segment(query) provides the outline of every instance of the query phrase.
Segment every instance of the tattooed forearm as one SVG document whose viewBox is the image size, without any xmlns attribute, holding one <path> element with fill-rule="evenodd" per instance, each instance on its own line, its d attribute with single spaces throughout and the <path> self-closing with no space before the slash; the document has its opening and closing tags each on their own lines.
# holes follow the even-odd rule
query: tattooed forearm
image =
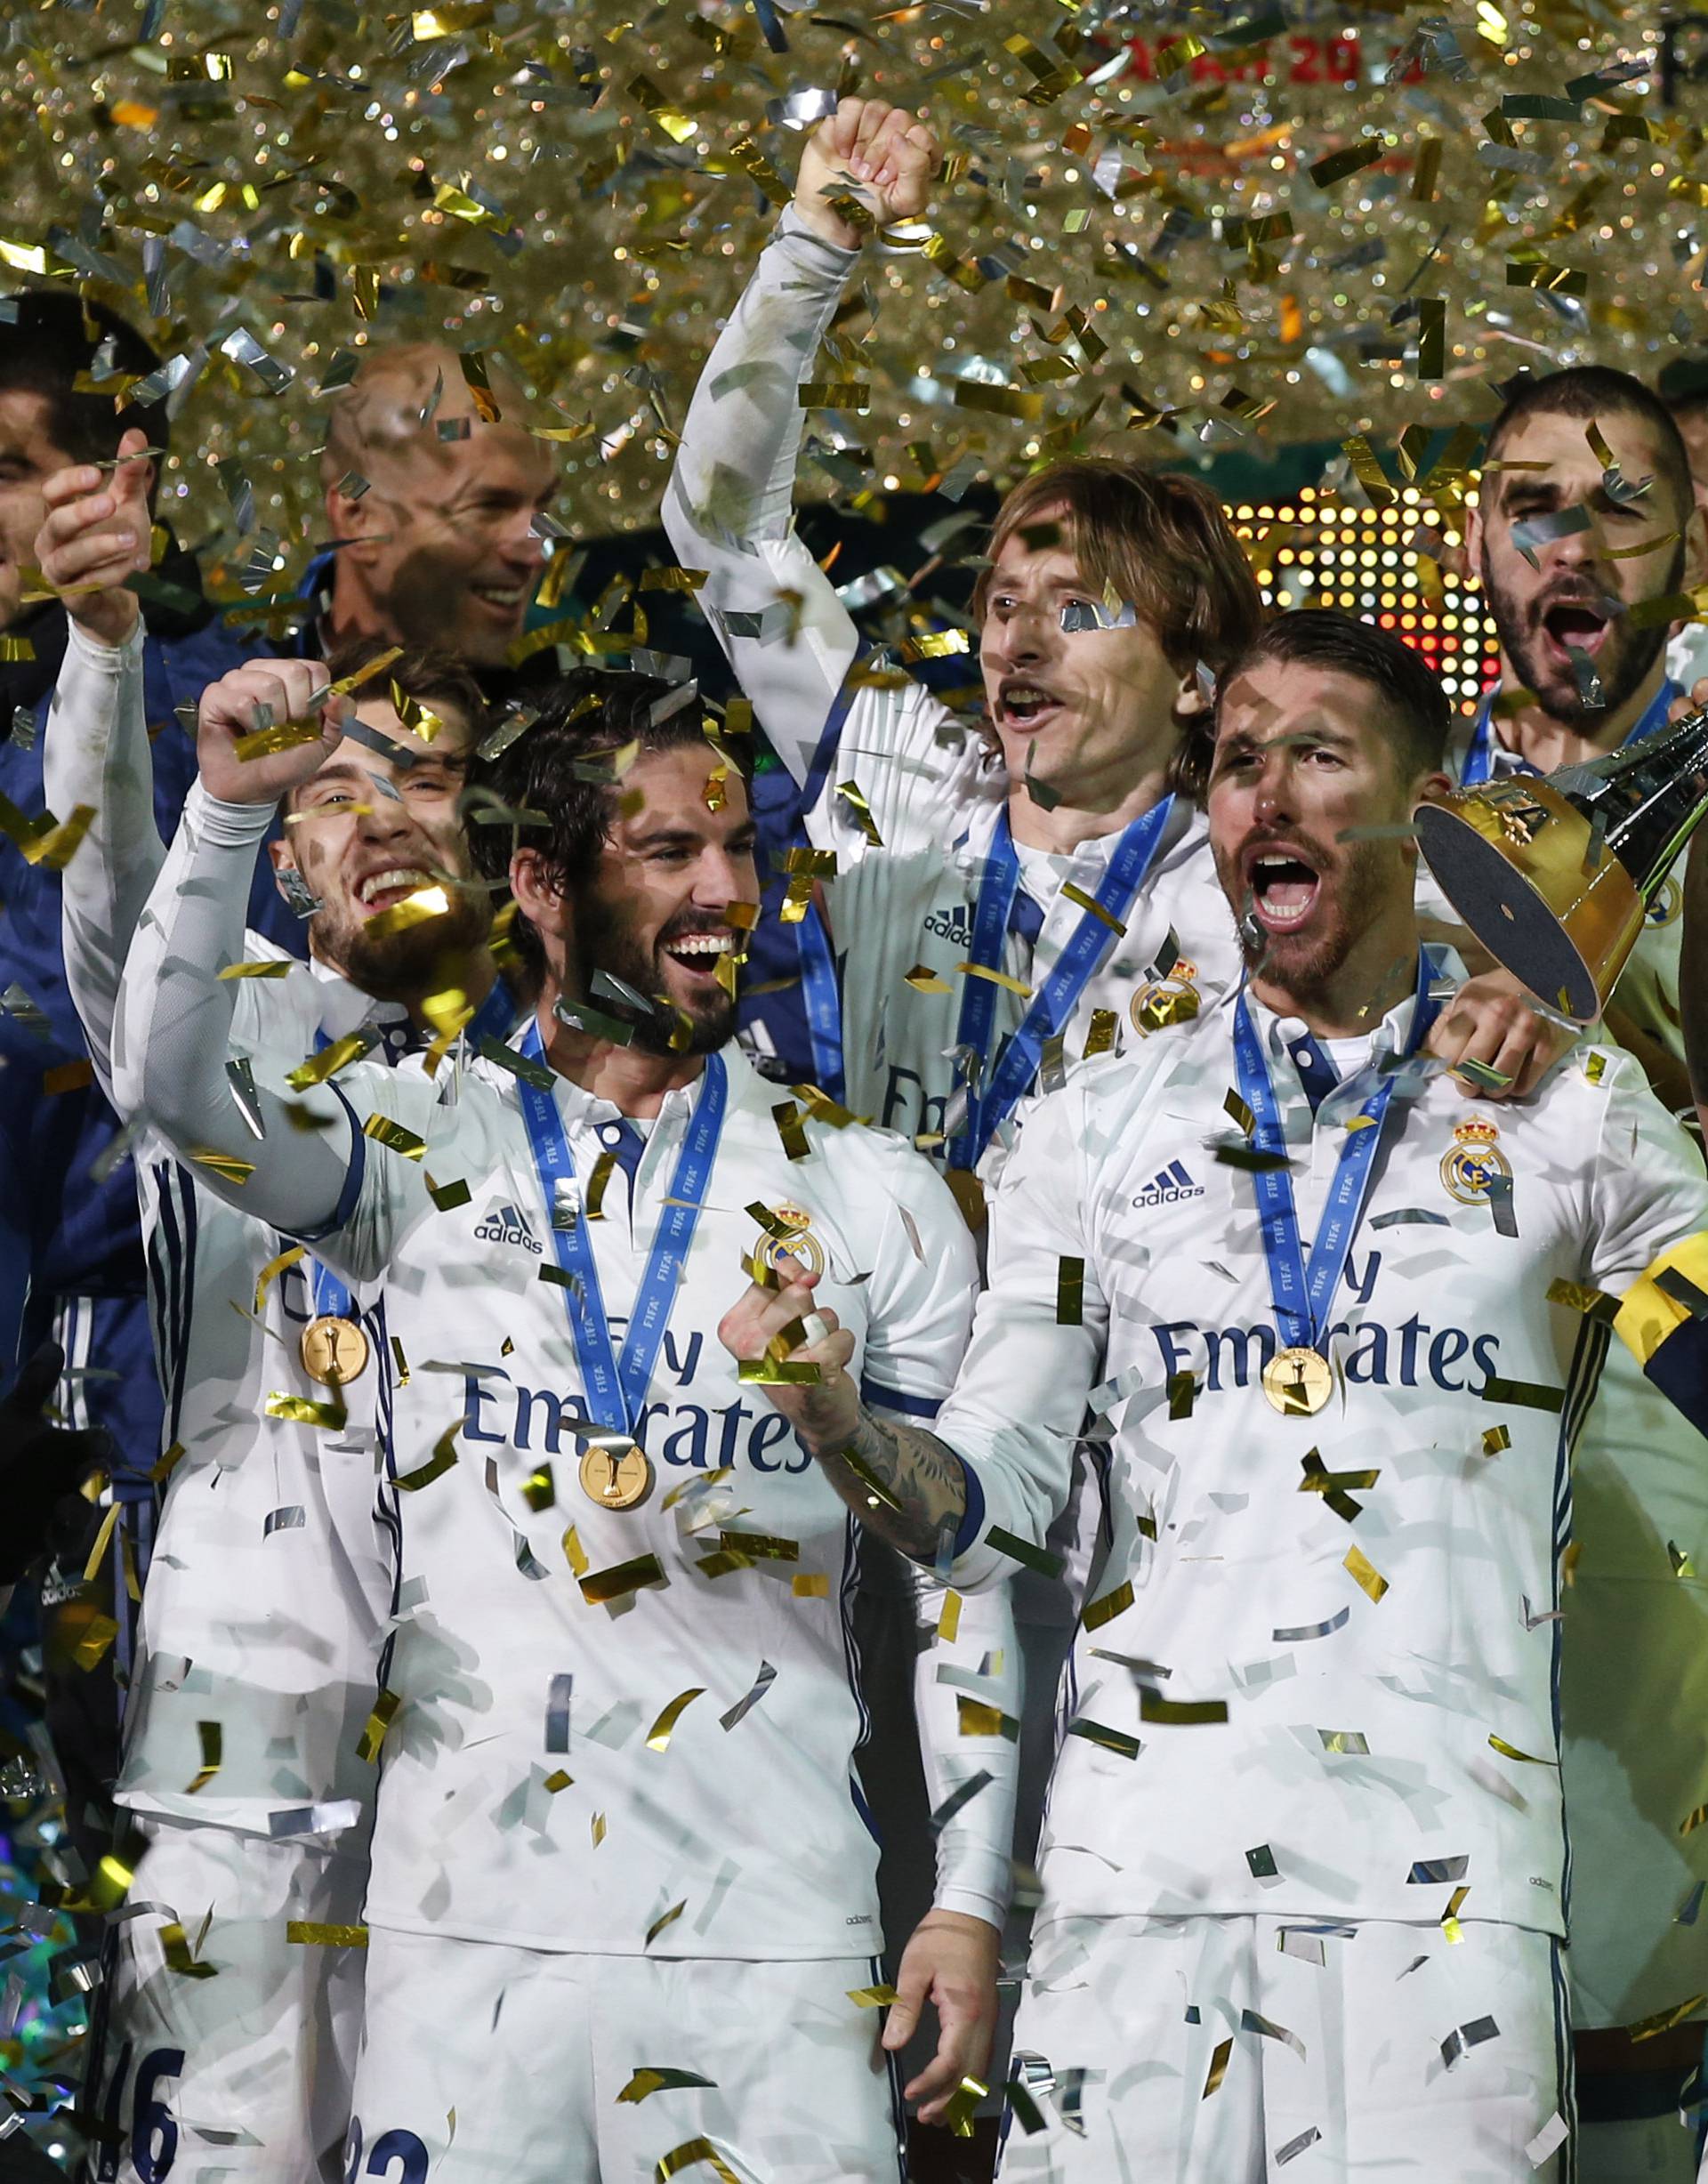
<svg viewBox="0 0 1708 2184">
<path fill-rule="evenodd" d="M 862 1407 L 855 1434 L 841 1449 L 815 1451 L 824 1474 L 862 1521 L 906 1556 L 922 1559 L 934 1557 L 946 1530 L 953 1537 L 966 1511 L 964 1475 L 958 1459 L 944 1442 L 919 1428 L 880 1422 Z"/>
</svg>

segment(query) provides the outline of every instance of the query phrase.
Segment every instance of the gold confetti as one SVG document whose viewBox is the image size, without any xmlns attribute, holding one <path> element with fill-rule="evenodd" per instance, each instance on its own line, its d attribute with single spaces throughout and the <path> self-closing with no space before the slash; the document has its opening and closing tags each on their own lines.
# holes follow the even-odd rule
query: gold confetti
<svg viewBox="0 0 1708 2184">
<path fill-rule="evenodd" d="M 371 1041 L 365 1033 L 358 1032 L 345 1036 L 303 1061 L 287 1074 L 286 1082 L 294 1090 L 302 1091 L 323 1083 L 369 1051 Z"/>
<path fill-rule="evenodd" d="M 794 1597 L 802 1599 L 827 1599 L 829 1595 L 829 1575 L 821 1572 L 807 1573 L 796 1572 L 792 1578 L 792 1592 Z"/>
<path fill-rule="evenodd" d="M 682 1914 L 686 1907 L 686 1899 L 682 1899 L 665 1911 L 647 1930 L 643 1946 L 649 1947 L 654 1940 Z"/>
<path fill-rule="evenodd" d="M 848 1998 L 860 2008 L 889 2007 L 900 2000 L 899 1993 L 893 1986 L 881 1984 L 855 1990 L 848 1990 Z"/>
<path fill-rule="evenodd" d="M 246 960 L 228 965 L 218 973 L 219 980 L 230 980 L 240 979 L 283 979 L 287 977 L 292 967 L 292 959 Z"/>
<path fill-rule="evenodd" d="M 606 1604 L 649 1585 L 666 1585 L 669 1580 L 657 1554 L 646 1554 L 606 1569 L 577 1577 L 584 1599 L 592 1605 Z"/>
<path fill-rule="evenodd" d="M 1082 1617 L 1083 1626 L 1088 1632 L 1096 1630 L 1124 1612 L 1132 1606 L 1135 1595 L 1132 1582 L 1128 1579 L 1109 1592 L 1087 1606 Z"/>
<path fill-rule="evenodd" d="M 375 1762 L 385 1735 L 402 1704 L 401 1695 L 387 1689 L 382 1689 L 357 1744 L 358 1756 L 369 1763 Z"/>
<path fill-rule="evenodd" d="M 962 962 L 955 966 L 956 974 L 978 978 L 1003 987 L 1024 1001 L 1032 999 L 1033 988 L 1026 983 L 995 969 L 971 962 Z"/>
<path fill-rule="evenodd" d="M 655 2166 L 655 2184 L 666 2184 L 683 2170 L 699 2164 L 709 2164 L 721 2184 L 741 2184 L 741 2180 L 719 2153 L 711 2140 L 703 2135 L 684 2142 L 663 2155 Z"/>
<path fill-rule="evenodd" d="M 1490 1747 L 1503 1755 L 1516 1761 L 1535 1765 L 1555 1765 L 1555 1761 L 1540 1758 L 1519 1750 L 1491 1732 L 1487 1740 Z"/>
<path fill-rule="evenodd" d="M 1214 2050 L 1201 2099 L 1208 2099 L 1219 2090 L 1224 2079 L 1233 2048 L 1232 2037 L 1227 2037 L 1218 2043 Z"/>
<path fill-rule="evenodd" d="M 364 1924 L 342 1924 L 292 1920 L 286 1922 L 286 1944 L 338 1947 L 366 1948 L 368 1945 L 368 1928 Z"/>
<path fill-rule="evenodd" d="M 676 2068 L 642 2066 L 635 2067 L 627 2082 L 616 2097 L 616 2102 L 638 2105 L 657 2091 L 668 2089 L 714 2087 L 716 2082 L 689 2071 Z"/>
<path fill-rule="evenodd" d="M 197 1731 L 201 1752 L 201 1762 L 192 1780 L 184 1786 L 184 1794 L 196 1794 L 220 1772 L 222 1758 L 222 1729 L 218 1721 L 197 1721 Z"/>
<path fill-rule="evenodd" d="M 420 1491 L 454 1468 L 457 1461 L 455 1442 L 463 1427 L 463 1421 L 459 1420 L 448 1427 L 440 1437 L 431 1457 L 418 1468 L 398 1477 L 395 1483 L 399 1491 L 412 1493 Z"/>
<path fill-rule="evenodd" d="M 1389 1584 L 1357 1547 L 1349 1547 L 1341 1565 L 1374 1603 L 1378 1603 L 1389 1589 Z"/>
<path fill-rule="evenodd" d="M 363 1125 L 363 1134 L 406 1158 L 420 1161 L 426 1149 L 426 1141 L 415 1132 L 391 1117 L 375 1113 L 368 1116 Z"/>
<path fill-rule="evenodd" d="M 284 1421 L 333 1430 L 342 1430 L 347 1422 L 347 1413 L 342 1403 L 302 1398 L 286 1392 L 273 1392 L 267 1397 L 264 1406 L 265 1414 Z"/>
</svg>

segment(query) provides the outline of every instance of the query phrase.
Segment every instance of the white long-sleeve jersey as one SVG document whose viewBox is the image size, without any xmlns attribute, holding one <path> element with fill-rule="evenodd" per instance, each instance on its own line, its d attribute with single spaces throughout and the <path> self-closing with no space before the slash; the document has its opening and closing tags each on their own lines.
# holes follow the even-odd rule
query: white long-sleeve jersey
<svg viewBox="0 0 1708 2184">
<path fill-rule="evenodd" d="M 256 1058 L 264 1139 L 246 1137 L 223 1074 L 231 988 L 215 974 L 238 941 L 241 874 L 265 814 L 213 802 L 197 787 L 126 966 L 122 1090 L 183 1148 L 225 1146 L 255 1165 L 246 1181 L 215 1185 L 262 1220 L 326 1235 L 316 1249 L 356 1284 L 384 1281 L 386 1510 L 399 1543 L 399 1614 L 383 1674 L 397 1711 L 384 1734 L 367 1914 L 377 1924 L 546 1947 L 740 1957 L 842 1955 L 876 1942 L 875 1854 L 852 1773 L 863 1723 L 850 1631 L 860 1534 L 759 1389 L 743 1382 L 714 1331 L 745 1283 L 740 1257 L 763 1241 L 749 1206 L 777 1208 L 825 1275 L 818 1293 L 856 1334 L 858 1370 L 879 1406 L 932 1415 L 964 1349 L 974 1274 L 971 1247 L 952 1198 L 927 1165 L 893 1137 L 808 1122 L 809 1156 L 789 1159 L 771 1110 L 776 1092 L 728 1049 L 729 1110 L 704 1208 L 637 1429 L 658 1478 L 637 1509 L 609 1511 L 583 1492 L 573 1430 L 582 1382 L 552 1253 L 552 1205 L 536 1170 L 513 1075 L 477 1060 L 458 1082 L 357 1063 L 302 1102 Z M 954 1729 L 922 1722 L 938 1789 L 990 1774 L 940 1834 L 938 1903 L 998 1920 L 1006 1889 L 1011 1744 L 978 1714 L 963 1737 L 961 1698 L 1000 1704 L 1013 1645 L 972 1609 L 932 1681 Z M 673 1095 L 650 1126 L 632 1187 L 614 1174 L 587 1229 L 616 1339 L 625 1326 L 697 1088 Z M 554 1095 L 579 1177 L 589 1178 L 620 1120 L 611 1107 L 560 1081 Z M 388 1121 L 424 1141 L 418 1159 L 362 1133 Z M 632 1563 L 650 1579 L 600 1601 L 600 1575 Z"/>
<path fill-rule="evenodd" d="M 113 1054 L 122 965 L 151 890 L 169 861 L 153 816 L 140 636 L 123 648 L 96 646 L 74 624 L 45 730 L 44 774 L 51 810 L 94 807 L 88 835 L 63 874 L 63 923 L 68 978 L 100 1083 L 132 1124 L 157 1351 L 165 1401 L 165 1455 L 174 1451 L 143 1602 L 117 1799 L 132 1809 L 261 1832 L 339 1833 L 372 1783 L 355 1746 L 371 1705 L 393 1584 L 389 1542 L 376 1523 L 375 1370 L 343 1390 L 351 1433 L 322 1433 L 268 1411 L 275 1398 L 324 1401 L 329 1392 L 302 1372 L 298 1338 L 314 1313 L 308 1269 L 299 1261 L 257 1286 L 293 1239 L 222 1201 L 126 1101 L 124 1072 L 114 1084 Z M 302 965 L 254 932 L 243 932 L 238 959 L 290 965 L 284 975 L 236 980 L 230 1053 L 289 1069 L 325 1038 L 404 1019 L 322 967 Z M 219 1729 L 218 1770 L 195 1790 L 209 1751 L 205 1725 Z"/>
<path fill-rule="evenodd" d="M 1395 1096 L 1326 1341 L 1338 1385 L 1317 1415 L 1283 1416 L 1259 1384 L 1277 1338 L 1252 1176 L 1214 1149 L 1236 1138 L 1223 1105 L 1237 1077 L 1229 1006 L 1140 1055 L 1085 1069 L 1030 1117 L 993 1206 L 990 1275 L 966 1364 L 937 1426 L 978 1482 L 956 1580 L 977 1584 L 1013 1567 L 996 1532 L 1038 1543 L 1062 1502 L 1087 1406 L 1106 1420 L 1110 1541 L 1070 1662 L 1072 1721 L 1053 1778 L 1042 1862 L 1048 1914 L 1265 1913 L 1309 1920 L 1478 1918 L 1564 1931 L 1567 1861 L 1558 1767 L 1560 1558 L 1571 1527 L 1569 1442 L 1592 1395 L 1606 1334 L 1549 1290 L 1558 1280 L 1622 1291 L 1663 1251 L 1708 1224 L 1702 1163 L 1625 1056 L 1586 1049 L 1522 1103 L 1473 1107 L 1443 1077 Z M 1342 1081 L 1314 1115 L 1273 1017 L 1253 1010 L 1285 1125 L 1301 1237 L 1315 1234 L 1344 1139 L 1373 1082 Z M 1084 1268 L 1080 1323 L 1060 1308 L 1063 1262 Z M 1511 1220 L 1497 1222 L 1488 1183 L 1510 1173 Z M 1410 1002 L 1374 1035 L 1393 1050 L 1408 1029 Z"/>
<path fill-rule="evenodd" d="M 794 484 L 805 415 L 796 400 L 857 258 L 810 232 L 786 211 L 701 375 L 662 508 L 667 533 L 683 564 L 708 572 L 697 595 L 777 754 L 800 785 L 807 839 L 837 858 L 826 891 L 833 944 L 840 963 L 845 1095 L 856 1111 L 912 1136 L 943 1132 L 956 1081 L 954 1060 L 979 886 L 1009 791 L 1002 762 L 923 687 L 858 687 L 838 705 L 860 642 L 845 607 L 791 526 Z M 1204 818 L 1178 799 L 1122 936 L 1112 934 L 1064 1030 L 1069 1060 L 1082 1052 L 1094 1010 L 1115 1011 L 1119 1036 L 1132 1041 L 1154 965 L 1207 996 L 1224 989 L 1239 972 L 1234 923 L 1214 874 Z M 1035 943 L 1008 932 L 1001 970 L 1023 988 L 1037 989 L 1088 913 L 1067 891 L 1095 895 L 1120 837 L 1112 834 L 1082 842 L 1070 858 L 1022 851 L 1020 885 L 1043 915 Z M 1018 1026 L 1027 1004 L 1017 991 L 997 987 L 992 1048 Z M 841 786 L 851 780 L 865 798 L 877 843 Z M 906 981 L 923 966 L 941 990 Z"/>
<path fill-rule="evenodd" d="M 1574 1935 L 1567 1962 L 1575 2020 L 1581 2027 L 1628 2025 L 1708 1986 L 1708 1923 L 1676 1916 L 1697 1884 L 1708 1880 L 1708 1844 L 1700 1830 L 1680 1836 L 1675 1814 L 1693 1809 L 1708 1772 L 1708 1652 L 1700 1642 L 1708 1605 L 1708 1463 L 1700 1434 L 1655 1390 L 1624 1345 L 1615 1343 L 1573 1460 L 1578 1551 L 1563 1608 L 1562 1771 L 1575 1850 Z M 1683 861 L 1664 884 L 1613 997 L 1618 1008 L 1679 1061 L 1684 1060 L 1680 994 Z M 1419 907 L 1450 919 L 1454 915 L 1421 866 Z M 1463 722 L 1449 753 L 1448 771 L 1462 777 L 1472 728 Z M 1494 733 L 1489 752 L 1497 778 L 1519 764 Z M 1668 673 L 1688 686 L 1690 668 L 1668 652 Z M 1668 1714 L 1671 1732 L 1655 1737 L 1642 1725 Z M 1680 643 L 1700 641 L 1701 630 L 1688 630 Z"/>
</svg>

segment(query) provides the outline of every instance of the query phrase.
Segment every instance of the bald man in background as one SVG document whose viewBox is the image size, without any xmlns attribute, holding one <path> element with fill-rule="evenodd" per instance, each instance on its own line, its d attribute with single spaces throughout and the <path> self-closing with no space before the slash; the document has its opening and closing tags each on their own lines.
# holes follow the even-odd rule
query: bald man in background
<svg viewBox="0 0 1708 2184">
<path fill-rule="evenodd" d="M 471 386 L 460 352 L 441 345 L 418 343 L 368 350 L 351 384 L 332 395 L 320 469 L 332 536 L 341 544 L 310 567 L 303 588 L 318 601 L 318 619 L 304 634 L 304 649 L 321 654 L 364 635 L 455 655 L 475 671 L 492 698 L 507 695 L 512 673 L 506 656 L 521 632 L 552 529 L 544 513 L 559 483 L 552 447 L 527 430 L 524 391 L 496 355 L 483 359 L 489 385 Z"/>
</svg>

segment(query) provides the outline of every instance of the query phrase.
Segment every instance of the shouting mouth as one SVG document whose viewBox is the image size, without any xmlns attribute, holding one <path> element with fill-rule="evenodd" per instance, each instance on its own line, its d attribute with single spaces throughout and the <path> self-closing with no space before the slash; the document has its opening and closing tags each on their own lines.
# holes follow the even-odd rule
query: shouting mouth
<svg viewBox="0 0 1708 2184">
<path fill-rule="evenodd" d="M 1543 610 L 1540 626 L 1552 662 L 1569 670 L 1572 651 L 1580 651 L 1593 658 L 1604 646 L 1611 627 L 1610 617 L 1596 605 L 1584 600 L 1557 600 Z"/>
<path fill-rule="evenodd" d="M 1059 697 L 1040 685 L 1016 677 L 1000 684 L 994 710 L 995 724 L 1018 735 L 1032 736 L 1054 721 L 1063 710 Z"/>
<path fill-rule="evenodd" d="M 1254 914 L 1262 928 L 1272 933 L 1283 933 L 1298 929 L 1308 920 L 1320 894 L 1321 880 L 1317 869 L 1292 849 L 1270 845 L 1249 853 L 1245 859 L 1245 878 L 1252 895 Z"/>
</svg>

